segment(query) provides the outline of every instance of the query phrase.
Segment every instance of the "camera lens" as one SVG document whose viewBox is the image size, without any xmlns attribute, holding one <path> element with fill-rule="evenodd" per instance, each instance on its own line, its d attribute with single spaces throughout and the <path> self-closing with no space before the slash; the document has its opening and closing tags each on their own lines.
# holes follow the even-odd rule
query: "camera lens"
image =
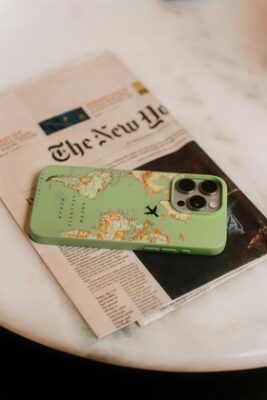
<svg viewBox="0 0 267 400">
<path fill-rule="evenodd" d="M 179 200 L 177 203 L 178 206 L 180 207 L 184 207 L 185 206 L 185 202 L 183 200 Z"/>
<path fill-rule="evenodd" d="M 175 185 L 177 190 L 184 193 L 188 193 L 192 192 L 195 188 L 195 183 L 192 179 L 188 179 L 184 178 L 186 179 L 182 179 L 177 182 L 176 183 Z"/>
<path fill-rule="evenodd" d="M 194 195 L 196 196 L 193 196 L 188 199 L 188 203 L 189 207 L 193 210 L 199 210 L 203 209 L 206 205 L 206 201 L 204 197 L 198 195 Z"/>
<path fill-rule="evenodd" d="M 211 180 L 206 180 L 201 183 L 200 188 L 201 192 L 207 194 L 211 195 L 215 193 L 218 189 L 218 185 L 215 181 Z"/>
</svg>

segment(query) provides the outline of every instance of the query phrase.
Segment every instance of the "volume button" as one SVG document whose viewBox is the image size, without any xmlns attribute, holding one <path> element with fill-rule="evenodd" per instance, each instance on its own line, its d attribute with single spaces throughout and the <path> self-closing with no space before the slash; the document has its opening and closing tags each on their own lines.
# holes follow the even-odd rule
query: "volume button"
<svg viewBox="0 0 267 400">
<path fill-rule="evenodd" d="M 176 254 L 177 252 L 177 250 L 173 248 L 162 248 L 161 251 L 163 252 Z"/>
<path fill-rule="evenodd" d="M 186 249 L 182 249 L 181 252 L 183 254 L 189 254 L 192 252 L 190 250 Z"/>
<path fill-rule="evenodd" d="M 143 248 L 143 250 L 148 251 L 153 251 L 158 252 L 161 250 L 158 248 L 150 246 L 147 246 Z"/>
</svg>

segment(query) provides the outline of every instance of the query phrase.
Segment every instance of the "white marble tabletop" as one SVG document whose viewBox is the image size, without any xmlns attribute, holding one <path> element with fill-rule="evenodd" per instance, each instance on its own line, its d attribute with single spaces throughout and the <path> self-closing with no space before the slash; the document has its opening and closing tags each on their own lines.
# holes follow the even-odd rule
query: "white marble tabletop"
<svg viewBox="0 0 267 400">
<path fill-rule="evenodd" d="M 240 187 L 263 213 L 267 213 L 266 173 L 267 169 L 267 116 L 266 112 L 267 102 L 267 1 L 262 0 L 73 0 L 0 0 L 0 91 L 5 90 L 96 50 L 109 50 L 115 52 L 158 97 L 218 164 Z M 132 326 L 101 340 L 96 340 L 72 304 L 35 253 L 1 203 L 0 206 L 0 255 L 0 323 L 8 329 L 51 347 L 93 359 L 126 366 L 172 371 L 197 371 L 238 369 L 267 366 L 267 263 L 261 263 L 192 302 L 144 328 Z"/>
</svg>

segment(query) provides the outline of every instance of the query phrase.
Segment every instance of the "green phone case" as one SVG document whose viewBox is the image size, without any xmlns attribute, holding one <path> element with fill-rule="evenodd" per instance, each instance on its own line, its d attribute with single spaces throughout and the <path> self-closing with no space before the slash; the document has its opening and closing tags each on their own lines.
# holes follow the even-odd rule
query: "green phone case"
<svg viewBox="0 0 267 400">
<path fill-rule="evenodd" d="M 131 250 L 144 250 L 213 255 L 220 253 L 224 248 L 226 243 L 227 219 L 227 188 L 225 182 L 218 177 L 207 175 L 188 174 L 135 170 L 116 170 L 99 168 L 56 166 L 49 166 L 40 171 L 29 226 L 29 233 L 32 239 L 40 243 L 74 246 L 78 245 L 92 247 Z M 187 212 L 181 212 L 174 209 L 171 203 L 171 196 L 174 180 L 185 177 L 195 179 L 206 179 L 215 180 L 220 187 L 221 195 L 221 201 L 219 209 L 211 213 L 197 211 Z"/>
</svg>

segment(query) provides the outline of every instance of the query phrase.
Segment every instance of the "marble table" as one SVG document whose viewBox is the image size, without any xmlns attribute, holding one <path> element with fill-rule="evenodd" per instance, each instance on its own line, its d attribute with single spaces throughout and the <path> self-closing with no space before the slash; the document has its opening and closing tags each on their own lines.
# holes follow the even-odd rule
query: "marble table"
<svg viewBox="0 0 267 400">
<path fill-rule="evenodd" d="M 164 0 L 41 0 L 37 2 L 29 0 L 0 0 L 0 44 L 1 52 L 0 75 L 0 90 L 3 91 L 93 51 L 107 49 L 116 53 L 161 100 L 190 132 L 196 140 L 253 201 L 263 213 L 267 212 L 266 174 L 267 80 L 267 1 L 263 0 Z M 1 256 L 0 277 L 0 323 L 5 327 L 26 337 L 54 348 L 92 359 L 125 366 L 171 371 L 213 371 L 267 366 L 267 263 L 261 263 L 192 302 L 144 328 L 132 326 L 102 340 L 96 340 L 72 304 L 35 253 L 2 204 L 0 208 L 0 252 Z"/>
</svg>

